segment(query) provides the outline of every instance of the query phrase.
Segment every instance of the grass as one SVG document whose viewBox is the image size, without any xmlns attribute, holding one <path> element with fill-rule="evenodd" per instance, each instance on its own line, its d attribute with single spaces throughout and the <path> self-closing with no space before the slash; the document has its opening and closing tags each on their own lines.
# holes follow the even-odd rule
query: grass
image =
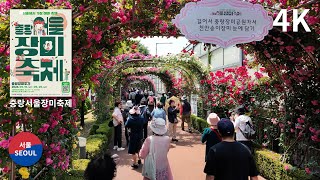
<svg viewBox="0 0 320 180">
<path fill-rule="evenodd" d="M 96 122 L 96 120 L 93 114 L 93 111 L 92 110 L 88 112 L 89 113 L 85 115 L 85 125 L 83 129 L 82 130 L 80 126 L 80 122 L 81 121 L 77 122 L 77 126 L 79 127 L 81 133 L 81 137 L 83 137 L 87 138 L 90 134 L 90 130 L 92 127 Z"/>
</svg>

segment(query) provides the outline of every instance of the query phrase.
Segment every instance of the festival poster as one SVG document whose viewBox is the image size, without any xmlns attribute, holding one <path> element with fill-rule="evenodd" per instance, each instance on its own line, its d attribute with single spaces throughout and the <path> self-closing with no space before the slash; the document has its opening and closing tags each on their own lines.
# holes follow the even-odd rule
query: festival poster
<svg viewBox="0 0 320 180">
<path fill-rule="evenodd" d="M 72 11 L 69 9 L 10 9 L 10 97 L 72 97 Z"/>
</svg>

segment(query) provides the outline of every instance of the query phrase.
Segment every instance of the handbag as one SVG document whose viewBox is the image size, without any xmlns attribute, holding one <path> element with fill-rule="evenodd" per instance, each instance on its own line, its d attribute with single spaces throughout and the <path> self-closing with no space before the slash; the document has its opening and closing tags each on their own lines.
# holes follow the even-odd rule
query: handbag
<svg viewBox="0 0 320 180">
<path fill-rule="evenodd" d="M 108 127 L 114 127 L 113 120 L 111 120 L 110 122 L 109 120 Z"/>
<path fill-rule="evenodd" d="M 150 139 L 150 149 L 149 153 L 146 158 L 145 157 L 144 164 L 142 170 L 142 175 L 145 177 L 149 178 L 151 180 L 156 180 L 156 169 L 155 156 L 154 147 L 153 136 L 151 136 Z"/>
</svg>

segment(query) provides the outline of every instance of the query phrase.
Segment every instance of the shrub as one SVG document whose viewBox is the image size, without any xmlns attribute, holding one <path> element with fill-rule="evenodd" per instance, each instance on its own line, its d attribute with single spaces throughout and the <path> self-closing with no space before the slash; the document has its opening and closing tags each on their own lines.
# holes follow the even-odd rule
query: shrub
<svg viewBox="0 0 320 180">
<path fill-rule="evenodd" d="M 92 135 L 96 134 L 96 130 L 100 127 L 99 126 L 98 124 L 94 124 L 91 128 L 90 131 L 90 135 Z"/>
<path fill-rule="evenodd" d="M 203 132 L 204 129 L 208 127 L 209 127 L 209 126 L 206 120 L 205 120 L 194 115 L 191 115 L 191 119 L 193 128 L 199 131 L 199 132 Z"/>
<path fill-rule="evenodd" d="M 86 151 L 87 153 L 88 158 L 91 158 L 99 154 L 105 150 L 107 146 L 107 136 L 105 135 L 100 134 L 96 134 L 94 135 L 90 135 L 87 139 Z"/>
<path fill-rule="evenodd" d="M 255 151 L 255 158 L 259 172 L 261 173 L 261 175 L 267 179 L 272 180 L 286 179 L 287 180 L 308 180 L 313 178 L 305 172 L 306 171 L 300 169 L 294 168 L 289 164 L 283 163 L 280 160 L 280 154 L 268 150 L 262 149 L 264 150 L 259 150 Z M 285 168 L 286 166 L 287 170 Z"/>
<path fill-rule="evenodd" d="M 67 173 L 63 174 L 63 176 L 58 179 L 65 180 L 83 180 L 84 172 L 87 166 L 90 161 L 89 159 L 77 159 L 79 160 L 74 160 L 72 161 L 73 169 Z"/>
</svg>

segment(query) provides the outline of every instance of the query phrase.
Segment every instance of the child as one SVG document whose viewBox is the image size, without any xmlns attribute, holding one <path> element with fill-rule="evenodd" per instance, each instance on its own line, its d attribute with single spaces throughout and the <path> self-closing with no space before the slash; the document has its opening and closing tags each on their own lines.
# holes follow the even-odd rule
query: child
<svg viewBox="0 0 320 180">
<path fill-rule="evenodd" d="M 216 113 L 212 113 L 208 116 L 207 121 L 210 126 L 209 128 L 205 128 L 201 139 L 202 143 L 205 143 L 206 141 L 206 147 L 205 160 L 207 159 L 207 155 L 211 147 L 220 142 L 221 142 L 221 137 L 217 129 L 217 124 L 220 119 Z"/>
</svg>

